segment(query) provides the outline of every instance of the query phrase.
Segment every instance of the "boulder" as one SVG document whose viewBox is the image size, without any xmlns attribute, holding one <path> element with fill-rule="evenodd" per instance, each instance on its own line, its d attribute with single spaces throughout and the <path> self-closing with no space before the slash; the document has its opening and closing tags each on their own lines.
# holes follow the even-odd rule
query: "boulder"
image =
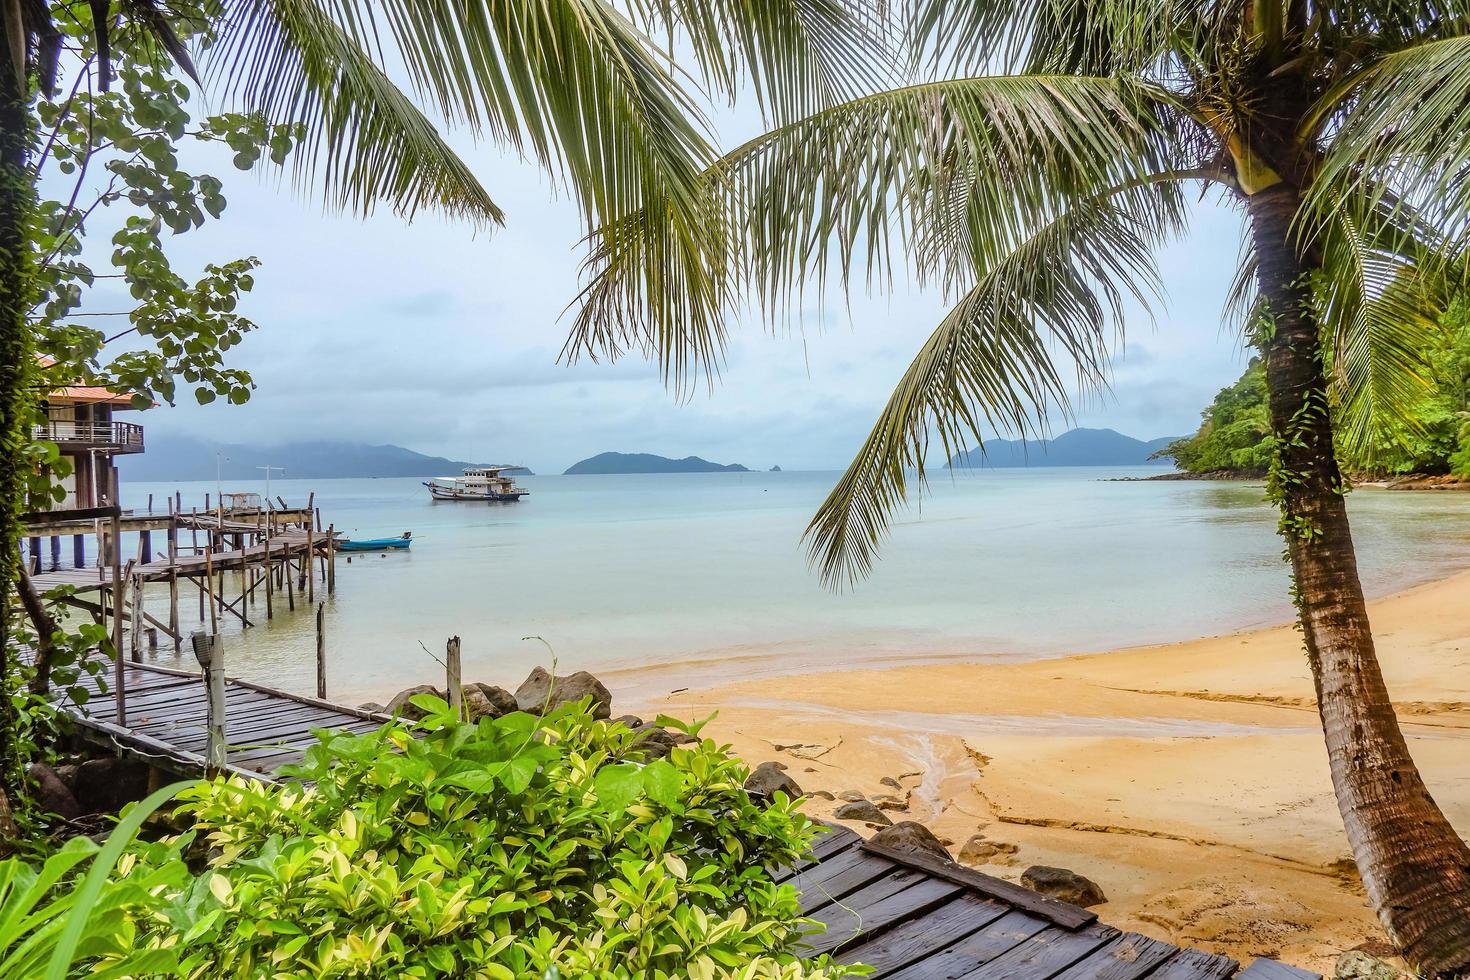
<svg viewBox="0 0 1470 980">
<path fill-rule="evenodd" d="M 644 720 L 635 715 L 628 714 L 612 719 L 613 723 L 619 723 L 630 729 L 636 730 L 644 727 Z"/>
<path fill-rule="evenodd" d="M 880 784 L 887 786 L 896 790 L 902 790 L 903 788 L 899 780 L 891 776 L 884 776 L 879 780 Z"/>
<path fill-rule="evenodd" d="M 1013 863 L 1011 857 L 1018 849 L 1015 844 L 988 840 L 981 834 L 975 834 L 969 838 L 961 848 L 958 859 L 962 863 L 973 865 L 992 864 L 1008 865 Z"/>
<path fill-rule="evenodd" d="M 422 694 L 427 694 L 443 699 L 447 697 L 446 692 L 430 685 L 417 685 L 401 691 L 393 697 L 384 709 L 385 713 L 398 716 L 411 721 L 418 720 L 426 716 L 426 712 L 410 702 L 410 698 Z"/>
<path fill-rule="evenodd" d="M 1337 960 L 1334 973 L 1335 980 L 1406 980 L 1410 976 L 1406 972 L 1372 956 L 1360 949 L 1345 951 Z"/>
<path fill-rule="evenodd" d="M 108 756 L 87 760 L 79 765 L 73 794 L 83 813 L 110 813 L 118 811 L 127 803 L 143 799 L 148 794 L 148 766 L 144 763 Z"/>
<path fill-rule="evenodd" d="M 497 718 L 520 709 L 514 696 L 503 688 L 497 686 L 481 683 L 471 683 L 464 686 L 465 691 L 475 689 L 486 699 L 492 710 L 490 717 Z"/>
<path fill-rule="evenodd" d="M 928 854 L 948 862 L 953 860 L 943 843 L 925 826 L 915 821 L 902 821 L 877 831 L 870 840 L 872 844 L 900 851 Z"/>
<path fill-rule="evenodd" d="M 359 704 L 359 709 L 365 711 L 376 713 L 386 713 L 385 705 L 375 702 L 370 701 Z"/>
<path fill-rule="evenodd" d="M 833 814 L 835 819 L 861 821 L 886 826 L 892 825 L 892 821 L 886 814 L 872 803 L 866 800 L 861 800 L 846 803 L 835 810 Z"/>
<path fill-rule="evenodd" d="M 649 759 L 666 758 L 674 747 L 699 741 L 685 732 L 652 725 L 644 725 L 633 729 L 636 737 L 633 744 Z"/>
<path fill-rule="evenodd" d="M 812 791 L 809 791 L 807 795 L 811 797 L 818 798 L 830 801 L 835 800 L 834 795 L 830 792 L 823 790 L 816 790 Z"/>
<path fill-rule="evenodd" d="M 1095 882 L 1070 870 L 1046 866 L 1034 865 L 1026 869 L 1021 876 L 1021 884 L 1047 897 L 1083 907 L 1106 903 L 1107 899 L 1101 888 Z"/>
<path fill-rule="evenodd" d="M 36 801 L 44 812 L 56 815 L 64 820 L 74 819 L 81 815 L 82 810 L 71 790 L 57 772 L 49 766 L 42 763 L 34 763 L 29 768 L 29 774 L 36 787 Z"/>
<path fill-rule="evenodd" d="M 863 793 L 853 790 L 848 790 L 837 793 L 837 798 L 847 802 L 864 802 L 867 798 Z"/>
<path fill-rule="evenodd" d="M 748 792 L 769 797 L 778 791 L 785 793 L 788 798 L 794 799 L 803 795 L 800 786 L 784 771 L 785 767 L 777 762 L 765 762 L 756 767 L 742 786 Z"/>
<path fill-rule="evenodd" d="M 605 686 L 587 671 L 580 671 L 564 676 L 554 676 L 539 666 L 532 670 L 525 681 L 517 689 L 514 696 L 520 710 L 541 714 L 565 704 L 579 701 L 591 696 L 593 718 L 606 719 L 611 716 L 611 695 Z"/>
<path fill-rule="evenodd" d="M 871 802 L 883 810 L 908 810 L 908 801 L 888 794 L 876 794 L 871 798 Z"/>
<path fill-rule="evenodd" d="M 463 686 L 461 693 L 464 712 L 464 717 L 467 721 L 474 722 L 484 717 L 495 718 L 500 716 L 495 707 L 476 686 Z"/>
</svg>

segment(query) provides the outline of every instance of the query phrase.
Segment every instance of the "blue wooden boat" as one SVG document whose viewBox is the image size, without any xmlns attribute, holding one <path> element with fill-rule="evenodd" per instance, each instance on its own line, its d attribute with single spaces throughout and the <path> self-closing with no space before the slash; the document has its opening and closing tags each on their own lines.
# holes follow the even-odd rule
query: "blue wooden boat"
<svg viewBox="0 0 1470 980">
<path fill-rule="evenodd" d="M 401 550 L 408 549 L 411 544 L 411 532 L 404 532 L 401 536 L 392 538 L 364 539 L 355 540 L 344 538 L 337 539 L 333 544 L 337 551 L 368 551 Z"/>
</svg>

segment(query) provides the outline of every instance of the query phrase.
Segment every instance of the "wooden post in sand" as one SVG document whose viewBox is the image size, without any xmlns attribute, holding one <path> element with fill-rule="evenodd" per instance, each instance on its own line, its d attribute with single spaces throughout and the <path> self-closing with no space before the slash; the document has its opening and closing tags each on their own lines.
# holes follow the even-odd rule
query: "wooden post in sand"
<svg viewBox="0 0 1470 980">
<path fill-rule="evenodd" d="M 461 642 L 459 636 L 452 636 L 446 642 L 446 661 L 447 689 L 449 706 L 456 716 L 463 719 L 462 700 Z"/>
<path fill-rule="evenodd" d="M 327 555 L 327 591 L 329 596 L 335 596 L 335 556 L 336 552 L 334 523 L 328 526 Z"/>
<path fill-rule="evenodd" d="M 326 653 L 324 612 L 325 602 L 317 603 L 315 620 L 316 632 L 317 684 L 317 697 L 323 700 L 327 699 L 326 672 Z"/>
</svg>

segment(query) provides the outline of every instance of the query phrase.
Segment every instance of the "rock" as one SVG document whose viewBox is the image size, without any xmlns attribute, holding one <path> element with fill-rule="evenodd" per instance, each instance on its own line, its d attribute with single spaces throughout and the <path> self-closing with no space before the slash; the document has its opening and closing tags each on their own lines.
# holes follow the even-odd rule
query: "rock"
<svg viewBox="0 0 1470 980">
<path fill-rule="evenodd" d="M 634 729 L 636 737 L 633 745 L 645 754 L 648 759 L 664 758 L 668 756 L 674 747 L 698 741 L 698 740 L 684 732 L 651 725 Z"/>
<path fill-rule="evenodd" d="M 417 685 L 401 691 L 393 697 L 384 709 L 385 713 L 400 716 L 407 720 L 414 721 L 424 718 L 427 713 L 417 706 L 410 703 L 410 698 L 422 694 L 427 694 L 442 699 L 446 699 L 446 692 L 429 685 Z"/>
<path fill-rule="evenodd" d="M 881 810 L 872 803 L 864 799 L 857 801 L 849 802 L 837 808 L 833 814 L 834 818 L 844 820 L 855 820 L 887 826 L 892 824 L 890 818 Z"/>
<path fill-rule="evenodd" d="M 794 799 L 802 795 L 801 787 L 783 771 L 785 767 L 776 762 L 765 762 L 756 767 L 742 786 L 748 792 L 770 797 L 777 791 L 783 792 L 789 798 Z"/>
<path fill-rule="evenodd" d="M 464 711 L 464 717 L 469 721 L 473 722 L 485 717 L 494 718 L 499 717 L 501 713 L 480 690 L 477 686 L 468 686 L 462 687 L 462 696 Z"/>
<path fill-rule="evenodd" d="M 520 710 L 541 714 L 565 704 L 579 701 L 588 696 L 592 698 L 593 718 L 606 719 L 610 717 L 611 695 L 604 685 L 588 672 L 580 671 L 565 676 L 555 677 L 539 666 L 533 669 L 514 695 Z"/>
<path fill-rule="evenodd" d="M 872 797 L 870 801 L 883 810 L 904 810 L 908 809 L 908 804 L 907 800 L 885 794 L 880 794 Z"/>
<path fill-rule="evenodd" d="M 1003 853 L 997 843 L 986 840 L 983 835 L 977 834 L 969 838 L 961 848 L 958 859 L 961 863 L 972 865 L 980 865 L 992 862 L 992 859 Z"/>
<path fill-rule="evenodd" d="M 1102 890 L 1095 882 L 1070 870 L 1038 865 L 1026 868 L 1021 877 L 1021 884 L 1047 897 L 1083 907 L 1106 903 L 1107 899 Z"/>
<path fill-rule="evenodd" d="M 620 716 L 611 720 L 615 723 L 619 723 L 630 729 L 638 730 L 644 727 L 644 723 L 642 719 L 634 715 L 629 714 Z"/>
<path fill-rule="evenodd" d="M 837 798 L 849 802 L 864 802 L 867 798 L 863 793 L 852 790 L 848 790 L 837 794 Z"/>
<path fill-rule="evenodd" d="M 79 764 L 65 764 L 55 768 L 55 772 L 69 790 L 75 791 L 76 779 L 79 768 Z"/>
<path fill-rule="evenodd" d="M 810 791 L 807 795 L 812 797 L 819 798 L 830 801 L 835 800 L 834 794 L 824 790 L 816 790 L 814 791 Z"/>
<path fill-rule="evenodd" d="M 71 790 L 54 769 L 44 763 L 34 763 L 29 768 L 29 774 L 36 786 L 36 801 L 44 812 L 54 814 L 64 820 L 75 819 L 81 815 L 82 810 Z"/>
<path fill-rule="evenodd" d="M 370 701 L 362 703 L 358 706 L 360 710 L 376 713 L 385 713 L 385 706 L 379 703 Z"/>
<path fill-rule="evenodd" d="M 918 853 L 926 853 L 950 863 L 953 859 L 941 841 L 925 826 L 915 821 L 902 821 L 879 831 L 870 839 L 870 843 L 895 850 Z"/>
<path fill-rule="evenodd" d="M 494 712 L 490 717 L 497 718 L 520 709 L 514 696 L 503 688 L 497 686 L 481 683 L 472 683 L 464 686 L 466 691 L 472 688 L 476 689 L 486 700 Z"/>
<path fill-rule="evenodd" d="M 148 765 L 110 756 L 87 760 L 78 767 L 73 794 L 83 813 L 110 813 L 118 811 L 127 803 L 143 799 L 148 793 Z"/>
<path fill-rule="evenodd" d="M 902 790 L 903 788 L 898 779 L 890 776 L 885 776 L 880 779 L 880 784 L 884 785 L 897 790 Z"/>
<path fill-rule="evenodd" d="M 1343 953 L 1336 962 L 1334 977 L 1338 980 L 1398 980 L 1409 977 L 1407 973 L 1360 950 L 1350 950 Z"/>
</svg>

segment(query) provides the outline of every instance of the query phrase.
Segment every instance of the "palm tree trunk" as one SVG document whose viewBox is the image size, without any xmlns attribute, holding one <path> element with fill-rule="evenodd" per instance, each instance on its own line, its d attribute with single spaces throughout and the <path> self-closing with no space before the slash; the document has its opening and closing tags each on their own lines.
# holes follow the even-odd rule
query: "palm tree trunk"
<svg viewBox="0 0 1470 980">
<path fill-rule="evenodd" d="M 30 413 L 26 383 L 34 368 L 27 315 L 34 284 L 34 261 L 26 229 L 36 196 L 29 166 L 30 120 L 26 95 L 8 56 L 0 53 L 0 792 L 10 789 L 10 798 L 18 799 L 22 785 L 20 748 L 16 737 L 18 721 L 9 686 L 16 668 L 13 645 L 10 641 L 12 606 L 10 597 L 20 567 L 20 521 L 25 484 L 25 447 L 30 438 L 26 428 Z"/>
<path fill-rule="evenodd" d="M 1268 326 L 1263 342 L 1272 426 L 1280 454 L 1271 478 L 1294 578 L 1294 587 L 1337 799 L 1351 850 L 1370 899 L 1386 931 L 1411 964 L 1430 977 L 1470 971 L 1470 851 L 1427 791 L 1401 733 L 1377 660 L 1346 512 L 1343 481 L 1335 457 L 1319 328 L 1308 304 L 1306 275 L 1314 264 L 1299 253 L 1290 225 L 1300 205 L 1299 191 L 1284 181 L 1247 198 Z"/>
</svg>

